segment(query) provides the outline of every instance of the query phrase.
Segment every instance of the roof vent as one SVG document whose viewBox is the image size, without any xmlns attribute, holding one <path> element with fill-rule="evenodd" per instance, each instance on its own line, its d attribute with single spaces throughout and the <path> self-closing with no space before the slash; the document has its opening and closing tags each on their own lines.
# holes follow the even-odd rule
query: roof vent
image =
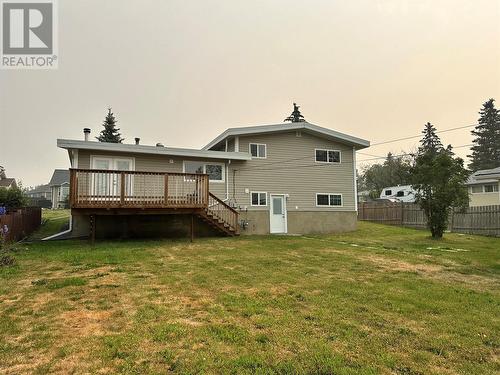
<svg viewBox="0 0 500 375">
<path fill-rule="evenodd" d="M 135 140 L 135 144 L 138 145 L 140 144 L 140 138 L 136 137 Z"/>
<path fill-rule="evenodd" d="M 89 140 L 89 137 L 91 130 L 90 128 L 85 128 L 83 129 L 84 135 L 84 140 L 87 141 Z"/>
<path fill-rule="evenodd" d="M 156 146 L 157 147 L 163 147 L 165 146 L 161 143 L 157 143 Z"/>
</svg>

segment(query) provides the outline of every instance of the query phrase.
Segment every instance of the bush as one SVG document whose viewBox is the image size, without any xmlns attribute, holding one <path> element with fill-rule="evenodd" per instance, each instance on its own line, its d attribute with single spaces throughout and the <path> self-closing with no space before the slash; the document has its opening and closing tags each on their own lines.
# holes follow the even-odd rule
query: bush
<svg viewBox="0 0 500 375">
<path fill-rule="evenodd" d="M 24 207 L 26 206 L 29 200 L 28 198 L 22 189 L 17 187 L 6 189 L 8 188 L 0 188 L 0 206 L 4 206 L 8 209 L 14 209 Z"/>
</svg>

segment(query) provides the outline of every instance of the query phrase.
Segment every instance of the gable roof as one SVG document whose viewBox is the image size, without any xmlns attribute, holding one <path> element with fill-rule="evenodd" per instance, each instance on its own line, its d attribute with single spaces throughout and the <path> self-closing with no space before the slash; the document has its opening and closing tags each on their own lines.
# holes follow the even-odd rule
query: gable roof
<svg viewBox="0 0 500 375">
<path fill-rule="evenodd" d="M 58 139 L 57 142 L 58 147 L 66 149 L 80 149 L 104 151 L 109 151 L 135 153 L 160 155 L 188 157 L 195 157 L 209 159 L 251 160 L 251 156 L 247 153 L 239 152 L 228 152 L 205 150 L 201 150 L 182 148 L 161 147 L 155 146 L 129 144 L 86 141 Z"/>
<path fill-rule="evenodd" d="M 7 187 L 16 186 L 16 182 L 14 178 L 3 178 L 1 179 L 0 180 L 0 187 Z"/>
<path fill-rule="evenodd" d="M 49 186 L 59 186 L 63 184 L 64 183 L 69 183 L 70 176 L 69 171 L 70 170 L 62 169 L 55 169 L 53 173 L 52 177 L 49 183 Z"/>
<path fill-rule="evenodd" d="M 229 128 L 201 149 L 207 150 L 215 146 L 226 139 L 228 137 L 233 136 L 257 134 L 263 134 L 288 131 L 293 130 L 299 130 L 311 133 L 326 138 L 353 146 L 357 149 L 361 149 L 369 147 L 370 143 L 369 141 L 342 133 L 306 122 L 301 122 L 297 123 L 286 123 L 271 125 L 267 125 L 233 128 Z"/>
<path fill-rule="evenodd" d="M 470 185 L 472 184 L 489 183 L 493 183 L 497 182 L 500 178 L 500 167 L 497 167 L 497 168 L 485 170 L 479 170 L 470 176 L 466 184 Z"/>
<path fill-rule="evenodd" d="M 40 185 L 35 187 L 27 192 L 27 194 L 46 193 L 47 193 L 51 191 L 50 186 L 49 184 L 43 184 L 45 185 Z"/>
</svg>

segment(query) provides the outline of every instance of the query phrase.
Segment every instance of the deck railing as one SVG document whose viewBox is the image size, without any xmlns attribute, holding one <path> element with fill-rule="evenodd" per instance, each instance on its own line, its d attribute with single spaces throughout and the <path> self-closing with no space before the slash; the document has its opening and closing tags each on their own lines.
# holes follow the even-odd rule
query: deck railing
<svg viewBox="0 0 500 375">
<path fill-rule="evenodd" d="M 208 175 L 204 174 L 171 173 L 82 169 L 70 169 L 70 208 L 207 208 L 209 199 L 209 182 Z"/>
<path fill-rule="evenodd" d="M 236 210 L 231 207 L 211 193 L 209 193 L 209 198 L 207 212 L 211 215 L 217 220 L 219 220 L 228 225 L 230 229 L 236 232 L 239 232 L 238 213 Z"/>
</svg>

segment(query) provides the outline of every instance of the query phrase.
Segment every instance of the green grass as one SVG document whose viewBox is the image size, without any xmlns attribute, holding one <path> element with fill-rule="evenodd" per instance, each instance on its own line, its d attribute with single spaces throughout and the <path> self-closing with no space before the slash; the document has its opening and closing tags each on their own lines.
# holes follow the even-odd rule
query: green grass
<svg viewBox="0 0 500 375">
<path fill-rule="evenodd" d="M 192 244 L 184 240 L 99 242 L 93 247 L 79 241 L 42 242 L 26 245 L 16 253 L 16 267 L 0 268 L 0 372 L 19 373 L 119 373 L 142 374 L 178 373 L 307 374 L 490 374 L 500 371 L 498 356 L 500 349 L 500 277 L 500 239 L 449 233 L 441 242 L 430 239 L 427 232 L 360 222 L 359 231 L 342 235 L 289 237 L 277 236 L 199 239 Z"/>
<path fill-rule="evenodd" d="M 67 228 L 69 224 L 69 220 L 70 210 L 59 209 L 57 210 L 52 210 L 44 209 L 42 212 L 42 224 L 40 228 L 29 236 L 28 240 L 33 241 L 40 240 L 51 235 L 58 233 Z"/>
</svg>

